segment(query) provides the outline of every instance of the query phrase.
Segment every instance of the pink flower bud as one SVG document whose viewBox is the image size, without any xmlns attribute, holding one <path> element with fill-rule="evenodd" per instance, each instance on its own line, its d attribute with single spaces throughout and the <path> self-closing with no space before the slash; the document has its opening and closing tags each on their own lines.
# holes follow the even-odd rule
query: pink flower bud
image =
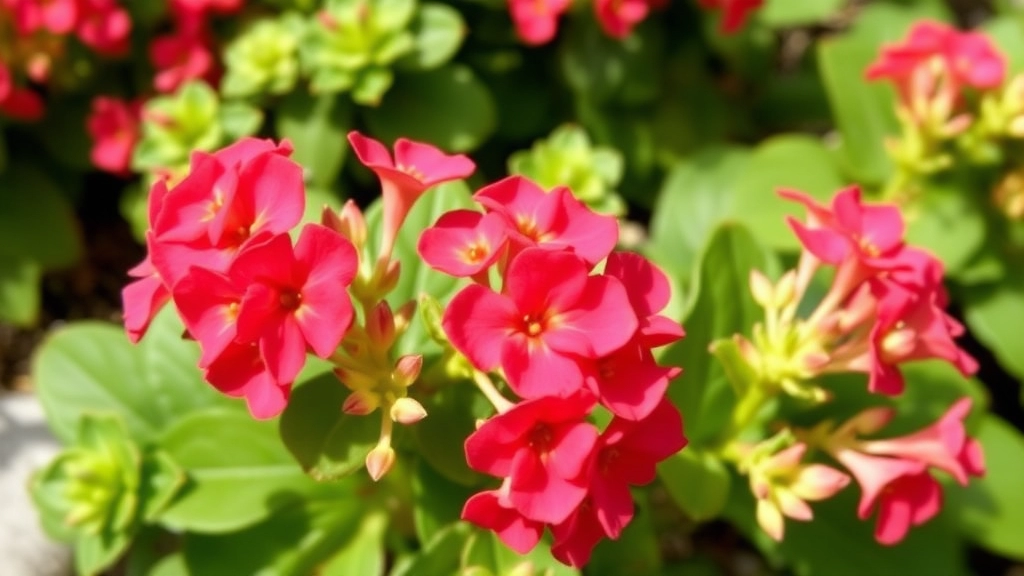
<svg viewBox="0 0 1024 576">
<path fill-rule="evenodd" d="M 381 294 L 388 294 L 396 287 L 401 273 L 401 263 L 397 260 L 390 260 L 378 286 Z"/>
<path fill-rule="evenodd" d="M 423 363 L 423 359 L 422 355 L 404 355 L 397 361 L 392 376 L 393 382 L 403 387 L 407 387 L 414 383 L 421 371 Z"/>
<path fill-rule="evenodd" d="M 407 397 L 396 399 L 390 409 L 390 416 L 393 421 L 406 425 L 414 424 L 427 416 L 427 412 L 417 400 Z"/>
<path fill-rule="evenodd" d="M 342 411 L 347 414 L 358 416 L 364 416 L 370 414 L 380 406 L 380 399 L 377 394 L 366 390 L 356 390 L 349 395 L 345 400 L 342 407 Z"/>
<path fill-rule="evenodd" d="M 365 245 L 368 233 L 367 226 L 363 213 L 353 200 L 349 199 L 344 205 L 340 215 L 340 219 L 342 228 L 338 231 L 353 243 L 356 247 L 360 249 Z"/>
<path fill-rule="evenodd" d="M 385 349 L 390 348 L 395 338 L 395 326 L 394 317 L 389 304 L 385 301 L 381 301 L 374 308 L 366 319 L 366 330 L 370 339 L 375 345 Z"/>
<path fill-rule="evenodd" d="M 367 454 L 365 465 L 369 474 L 374 481 L 378 481 L 393 467 L 396 457 L 394 450 L 389 446 L 377 446 Z"/>
</svg>

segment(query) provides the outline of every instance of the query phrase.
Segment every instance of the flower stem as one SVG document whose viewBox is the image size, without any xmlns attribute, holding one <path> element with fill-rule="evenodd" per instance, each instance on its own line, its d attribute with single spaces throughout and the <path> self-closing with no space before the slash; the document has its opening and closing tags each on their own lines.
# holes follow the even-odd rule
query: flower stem
<svg viewBox="0 0 1024 576">
<path fill-rule="evenodd" d="M 474 382 L 478 388 L 491 403 L 498 413 L 503 413 L 512 408 L 513 403 L 503 396 L 497 389 L 489 377 L 483 372 L 475 369 L 473 377 Z"/>
</svg>

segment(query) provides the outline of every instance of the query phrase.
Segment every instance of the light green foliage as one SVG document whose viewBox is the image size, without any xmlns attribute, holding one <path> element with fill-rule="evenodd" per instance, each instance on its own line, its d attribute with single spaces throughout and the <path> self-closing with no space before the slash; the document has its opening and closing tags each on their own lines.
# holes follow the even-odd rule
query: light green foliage
<svg viewBox="0 0 1024 576">
<path fill-rule="evenodd" d="M 315 93 L 350 92 L 353 100 L 360 104 L 377 105 L 393 83 L 392 63 L 414 49 L 414 37 L 408 29 L 416 8 L 415 0 L 329 0 L 299 47 L 303 66 L 311 78 L 311 88 Z"/>
<path fill-rule="evenodd" d="M 133 152 L 132 169 L 142 171 L 163 168 L 178 168 L 186 163 L 192 150 L 210 151 L 222 145 L 226 137 L 218 121 L 219 101 L 215 91 L 204 82 L 191 82 L 184 85 L 174 94 L 154 98 L 146 104 L 143 111 L 142 138 Z"/>
<path fill-rule="evenodd" d="M 625 203 L 615 190 L 622 177 L 623 167 L 623 158 L 615 149 L 593 146 L 584 128 L 573 125 L 565 125 L 555 130 L 547 139 L 536 142 L 531 149 L 515 153 L 509 159 L 509 172 L 526 176 L 548 190 L 558 186 L 568 186 L 576 197 L 598 212 L 621 216 L 625 214 L 626 208 Z"/>
<path fill-rule="evenodd" d="M 221 85 L 221 92 L 228 97 L 243 97 L 264 94 L 281 94 L 289 92 L 295 85 L 299 73 L 298 45 L 305 23 L 298 14 L 286 14 L 280 17 L 257 20 L 249 26 L 227 46 L 224 52 L 224 60 L 227 71 Z"/>
<path fill-rule="evenodd" d="M 82 574 L 94 574 L 113 564 L 125 550 L 142 522 L 150 522 L 157 519 L 184 483 L 185 477 L 178 465 L 165 453 L 159 450 L 142 451 L 131 439 L 118 416 L 86 414 L 80 419 L 75 443 L 63 451 L 45 468 L 36 474 L 31 485 L 32 496 L 41 513 L 42 525 L 52 537 L 75 544 L 76 570 Z"/>
</svg>

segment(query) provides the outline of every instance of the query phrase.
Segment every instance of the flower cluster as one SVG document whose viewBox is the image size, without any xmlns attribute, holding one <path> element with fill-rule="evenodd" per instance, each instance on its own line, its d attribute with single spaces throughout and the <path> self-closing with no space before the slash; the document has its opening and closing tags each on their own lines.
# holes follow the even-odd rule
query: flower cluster
<svg viewBox="0 0 1024 576">
<path fill-rule="evenodd" d="M 132 341 L 140 339 L 157 310 L 171 298 L 190 333 L 202 347 L 200 365 L 208 381 L 224 393 L 245 398 L 253 415 L 262 418 L 276 415 L 284 408 L 292 383 L 303 366 L 308 349 L 325 359 L 334 352 L 352 321 L 353 309 L 344 288 L 352 283 L 358 265 L 354 246 L 337 232 L 317 224 L 306 224 L 294 246 L 288 234 L 302 219 L 305 197 L 301 166 L 289 159 L 290 145 L 247 138 L 214 154 L 194 153 L 189 174 L 171 189 L 161 179 L 151 189 L 149 210 L 148 255 L 130 274 L 137 279 L 124 290 L 125 325 Z"/>
<path fill-rule="evenodd" d="M 130 17 L 117 0 L 55 0 L 47 2 L 32 0 L 1 0 L 0 5 L 0 113 L 15 118 L 34 120 L 44 115 L 43 97 L 30 88 L 21 86 L 15 79 L 22 77 L 41 86 L 49 81 L 54 64 L 65 52 L 68 39 L 73 37 L 96 53 L 105 56 L 119 56 L 127 53 L 131 23 Z"/>
<path fill-rule="evenodd" d="M 656 463 L 685 447 L 681 417 L 664 396 L 670 380 L 679 374 L 679 368 L 658 366 L 650 350 L 682 338 L 681 326 L 660 314 L 670 298 L 667 278 L 642 256 L 612 251 L 619 235 L 616 219 L 591 212 L 563 186 L 548 193 L 524 177 L 513 176 L 480 189 L 473 197 L 485 211 L 457 210 L 444 215 L 421 235 L 418 252 L 436 270 L 475 281 L 452 298 L 441 323 L 453 346 L 473 364 L 477 383 L 499 411 L 466 440 L 467 461 L 472 468 L 504 479 L 500 488 L 473 495 L 464 508 L 463 518 L 496 531 L 504 542 L 521 553 L 533 548 L 548 525 L 555 536 L 554 556 L 573 567 L 585 564 L 594 545 L 604 537 L 617 538 L 634 513 L 629 487 L 653 481 Z M 495 388 L 486 373 L 500 373 L 520 401 L 514 405 Z M 599 404 L 612 415 L 603 433 L 588 419 Z M 499 291 L 491 287 L 492 276 L 502 284 Z M 603 273 L 592 272 L 604 260 Z"/>
<path fill-rule="evenodd" d="M 816 384 L 815 379 L 827 373 L 866 373 L 868 391 L 889 397 L 902 394 L 905 384 L 899 366 L 910 361 L 933 359 L 947 361 L 967 377 L 977 371 L 977 363 L 953 342 L 964 328 L 942 310 L 948 301 L 943 285 L 943 265 L 929 253 L 903 243 L 904 222 L 896 205 L 862 203 L 859 188 L 851 187 L 837 193 L 828 207 L 800 192 L 786 189 L 779 194 L 806 207 L 806 220 L 789 218 L 789 223 L 804 248 L 797 267 L 774 284 L 758 271 L 750 276 L 754 300 L 766 310 L 766 323 L 755 326 L 752 341 L 737 334 L 732 340 L 752 379 L 733 421 L 735 435 L 753 420 L 766 399 L 782 392 L 812 403 L 828 402 L 832 394 Z M 929 469 L 943 470 L 962 483 L 985 472 L 979 444 L 965 434 L 963 422 L 970 409 L 970 399 L 958 400 L 935 425 L 905 437 L 870 441 L 861 437 L 879 432 L 895 415 L 892 408 L 871 408 L 834 429 L 828 421 L 809 431 L 787 428 L 774 437 L 753 445 L 738 441 L 729 449 L 740 471 L 749 475 L 752 490 L 758 502 L 757 517 L 762 528 L 775 539 L 782 539 L 784 518 L 806 521 L 814 516 L 807 502 L 829 498 L 849 483 L 850 476 L 828 465 L 802 462 L 810 453 L 823 452 L 847 469 L 863 490 L 858 516 L 866 520 L 876 506 L 880 510 L 875 539 L 886 545 L 900 542 L 911 528 L 930 520 L 941 508 L 941 490 Z M 830 288 L 806 318 L 797 318 L 797 311 L 820 269 L 832 268 Z"/>
<path fill-rule="evenodd" d="M 769 380 L 793 395 L 823 399 L 817 388 L 807 388 L 807 381 L 823 373 L 862 372 L 869 375 L 869 391 L 893 396 L 901 393 L 905 384 L 898 365 L 914 360 L 941 359 L 951 363 L 966 376 L 977 371 L 977 363 L 953 342 L 963 331 L 963 327 L 943 311 L 948 299 L 942 283 L 943 264 L 928 252 L 903 243 L 904 222 L 897 206 L 863 204 L 858 187 L 841 190 L 829 206 L 821 205 L 803 193 L 787 190 L 780 193 L 783 197 L 800 203 L 808 210 L 806 222 L 790 218 L 789 223 L 804 247 L 797 270 L 787 273 L 775 287 L 755 273 L 751 287 L 758 302 L 767 309 L 769 320 L 766 327 L 755 331 L 755 342 L 741 341 L 741 347 L 749 362 Z M 806 319 L 796 319 L 796 310 L 819 268 L 834 268 L 832 283 L 823 299 Z"/>
<path fill-rule="evenodd" d="M 209 14 L 233 14 L 242 8 L 243 0 L 171 0 L 172 31 L 153 39 L 149 47 L 149 57 L 156 71 L 153 81 L 154 88 L 161 93 L 173 92 L 187 81 L 201 79 L 215 82 L 218 73 L 212 35 L 209 28 Z"/>
</svg>

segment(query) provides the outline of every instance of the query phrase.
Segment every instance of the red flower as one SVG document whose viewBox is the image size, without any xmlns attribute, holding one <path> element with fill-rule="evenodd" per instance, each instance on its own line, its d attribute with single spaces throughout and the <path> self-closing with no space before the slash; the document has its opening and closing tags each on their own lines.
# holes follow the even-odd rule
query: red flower
<svg viewBox="0 0 1024 576">
<path fill-rule="evenodd" d="M 468 277 L 477 275 L 486 270 L 497 261 L 502 254 L 506 243 L 507 236 L 505 220 L 499 215 L 494 213 L 484 214 L 468 210 L 454 210 L 443 214 L 433 226 L 423 231 L 418 242 L 418 252 L 425 262 L 435 269 L 455 277 Z"/>
<path fill-rule="evenodd" d="M 462 511 L 461 518 L 477 525 L 494 531 L 505 544 L 520 554 L 525 554 L 535 547 L 543 534 L 544 524 L 527 518 L 520 513 L 508 500 L 509 481 L 505 481 L 500 490 L 494 490 L 477 493 L 468 499 Z"/>
<path fill-rule="evenodd" d="M 258 419 L 272 418 L 280 414 L 286 406 L 291 391 L 291 383 L 281 384 L 268 371 L 258 347 L 255 343 L 248 344 L 233 342 L 204 370 L 204 378 L 221 392 L 232 397 L 245 398 L 251 415 Z"/>
<path fill-rule="evenodd" d="M 192 31 L 181 29 L 172 33 L 157 37 L 151 42 L 149 52 L 152 63 L 157 72 L 154 77 L 154 86 L 157 91 L 163 93 L 173 92 L 190 80 L 211 79 L 215 69 L 215 58 L 202 30 Z"/>
<path fill-rule="evenodd" d="M 79 38 L 82 42 L 100 54 L 109 55 L 122 55 L 128 51 L 132 23 L 129 14 L 117 4 L 116 0 L 81 0 L 82 11 L 76 31 Z"/>
<path fill-rule="evenodd" d="M 509 11 L 515 27 L 517 34 L 524 43 L 535 46 L 544 44 L 551 41 L 557 33 L 558 21 L 560 17 L 571 5 L 571 0 L 509 0 Z"/>
<path fill-rule="evenodd" d="M 538 522 L 557 524 L 565 521 L 582 501 L 587 492 L 589 459 L 599 437 L 596 428 L 584 420 L 594 401 L 585 395 L 577 394 L 567 398 L 545 397 L 525 401 L 483 423 L 466 441 L 465 448 L 468 465 L 476 470 L 508 479 L 508 503 L 526 519 Z"/>
<path fill-rule="evenodd" d="M 381 255 L 389 257 L 399 229 L 418 198 L 428 189 L 443 182 L 465 178 L 475 172 L 475 164 L 465 155 L 446 155 L 434 146 L 401 138 L 396 141 L 394 160 L 384 145 L 353 130 L 347 136 L 360 162 L 376 174 L 381 182 L 383 201 L 383 238 Z"/>
<path fill-rule="evenodd" d="M 605 276 L 588 276 L 586 264 L 570 252 L 535 248 L 525 250 L 513 260 L 507 272 L 503 295 L 479 285 L 468 286 L 453 298 L 444 315 L 443 325 L 454 346 L 481 370 L 490 370 L 502 365 L 513 389 L 522 397 L 533 398 L 550 394 L 563 395 L 575 392 L 583 385 L 582 359 L 597 359 L 612 353 L 627 343 L 636 331 L 638 323 L 622 284 L 616 279 Z"/>
<path fill-rule="evenodd" d="M 598 21 L 605 33 L 614 38 L 620 39 L 629 36 L 635 26 L 647 18 L 650 8 L 648 0 L 595 0 L 594 5 L 595 11 Z"/>
<path fill-rule="evenodd" d="M 106 171 L 116 174 L 124 174 L 129 173 L 133 149 L 140 137 L 140 103 L 100 96 L 93 99 L 91 113 L 87 121 L 87 129 L 93 140 L 91 159 L 94 165 Z"/>
<path fill-rule="evenodd" d="M 238 339 L 244 342 L 259 342 L 260 353 L 269 371 L 280 385 L 292 382 L 304 365 L 307 346 L 320 358 L 328 358 L 335 350 L 353 320 L 352 305 L 344 291 L 352 282 L 358 267 L 356 251 L 350 242 L 334 231 L 316 224 L 306 224 L 293 251 L 288 235 L 278 235 L 263 243 L 253 244 L 238 255 L 231 267 L 230 274 L 247 287 L 237 318 Z"/>
</svg>

